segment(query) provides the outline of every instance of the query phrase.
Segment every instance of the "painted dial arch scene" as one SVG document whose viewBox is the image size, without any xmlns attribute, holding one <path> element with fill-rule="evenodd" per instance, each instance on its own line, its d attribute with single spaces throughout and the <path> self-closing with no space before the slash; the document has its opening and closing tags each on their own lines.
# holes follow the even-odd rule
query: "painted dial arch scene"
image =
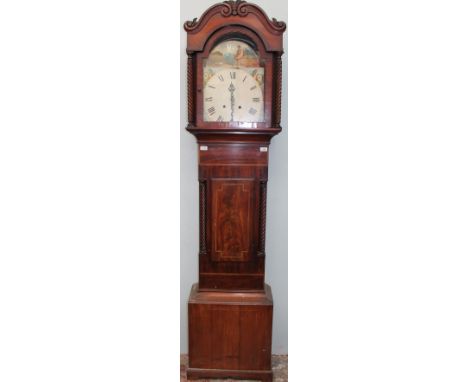
<svg viewBox="0 0 468 382">
<path fill-rule="evenodd" d="M 229 122 L 252 123 L 264 121 L 264 69 L 260 64 L 258 54 L 247 44 L 241 41 L 233 40 L 227 40 L 217 45 L 211 52 L 208 58 L 204 60 L 203 75 L 204 73 L 203 110 L 204 122 Z"/>
</svg>

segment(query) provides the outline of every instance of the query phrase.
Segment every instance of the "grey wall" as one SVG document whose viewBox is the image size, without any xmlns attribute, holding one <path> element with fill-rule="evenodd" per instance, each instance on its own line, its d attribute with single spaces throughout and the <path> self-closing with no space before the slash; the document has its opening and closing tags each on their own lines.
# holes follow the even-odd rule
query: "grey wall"
<svg viewBox="0 0 468 382">
<path fill-rule="evenodd" d="M 288 58 L 287 30 L 284 36 L 283 75 L 282 122 L 283 132 L 273 138 L 270 148 L 269 176 L 267 208 L 266 265 L 266 282 L 271 285 L 274 299 L 273 350 L 274 354 L 286 354 L 288 350 L 288 258 L 288 231 L 287 199 L 288 195 L 287 181 L 288 173 L 288 140 L 287 85 L 288 71 L 287 56 Z M 184 22 L 200 16 L 209 7 L 217 1 L 201 0 L 181 0 L 180 39 L 180 76 L 181 80 L 180 121 L 180 235 L 180 347 L 181 353 L 187 353 L 187 300 L 191 286 L 198 279 L 198 201 L 197 148 L 195 138 L 185 130 L 187 122 L 186 52 L 186 34 L 182 27 Z M 287 23 L 287 0 L 270 1 L 259 0 L 254 2 L 264 9 L 270 18 L 274 17 Z"/>
</svg>

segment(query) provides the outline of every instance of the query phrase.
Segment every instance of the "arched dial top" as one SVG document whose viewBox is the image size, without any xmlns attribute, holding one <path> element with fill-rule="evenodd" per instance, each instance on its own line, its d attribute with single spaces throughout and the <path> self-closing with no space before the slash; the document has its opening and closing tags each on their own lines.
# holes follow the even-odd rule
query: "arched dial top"
<svg viewBox="0 0 468 382">
<path fill-rule="evenodd" d="M 259 57 L 252 47 L 244 42 L 236 40 L 226 40 L 216 46 L 204 62 L 203 75 L 204 80 L 203 93 L 203 118 L 205 122 L 228 122 L 255 123 L 264 121 L 264 69 L 260 63 Z"/>
</svg>

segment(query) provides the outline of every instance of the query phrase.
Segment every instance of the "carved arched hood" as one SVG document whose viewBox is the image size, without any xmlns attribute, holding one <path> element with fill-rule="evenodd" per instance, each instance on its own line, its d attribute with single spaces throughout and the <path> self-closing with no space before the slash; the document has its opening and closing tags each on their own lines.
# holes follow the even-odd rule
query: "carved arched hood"
<svg viewBox="0 0 468 382">
<path fill-rule="evenodd" d="M 202 14 L 199 20 L 195 19 L 184 23 L 184 28 L 187 32 L 187 52 L 194 52 L 203 50 L 206 42 L 210 35 L 225 25 L 239 25 L 250 29 L 259 35 L 263 42 L 266 50 L 270 52 L 283 52 L 283 40 L 282 35 L 286 29 L 286 25 L 283 21 L 278 21 L 274 18 L 270 20 L 264 11 L 257 5 L 240 0 L 231 1 L 215 4 Z"/>
</svg>

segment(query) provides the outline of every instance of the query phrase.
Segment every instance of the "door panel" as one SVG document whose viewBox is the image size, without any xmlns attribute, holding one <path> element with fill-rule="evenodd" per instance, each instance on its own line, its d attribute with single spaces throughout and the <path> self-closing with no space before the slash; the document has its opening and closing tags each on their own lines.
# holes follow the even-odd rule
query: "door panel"
<svg viewBox="0 0 468 382">
<path fill-rule="evenodd" d="M 218 261 L 230 261 L 243 262 L 250 260 L 252 253 L 254 219 L 255 185 L 254 179 L 212 179 L 212 211 L 213 215 L 212 222 L 212 251 L 213 260 Z"/>
</svg>

